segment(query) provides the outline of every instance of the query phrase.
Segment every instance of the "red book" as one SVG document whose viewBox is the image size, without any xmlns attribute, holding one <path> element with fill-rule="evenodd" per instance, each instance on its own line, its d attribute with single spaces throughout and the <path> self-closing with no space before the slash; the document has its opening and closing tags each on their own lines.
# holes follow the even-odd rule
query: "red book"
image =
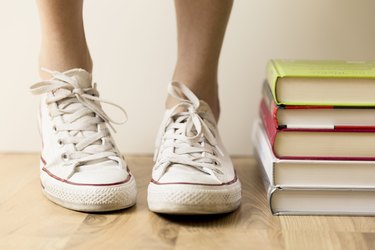
<svg viewBox="0 0 375 250">
<path fill-rule="evenodd" d="M 375 127 L 351 126 L 336 126 L 332 128 L 291 128 L 287 126 L 279 126 L 275 115 L 275 111 L 271 112 L 264 99 L 260 102 L 260 116 L 275 156 L 280 159 L 319 159 L 323 160 L 327 159 L 334 160 L 375 160 Z"/>
</svg>

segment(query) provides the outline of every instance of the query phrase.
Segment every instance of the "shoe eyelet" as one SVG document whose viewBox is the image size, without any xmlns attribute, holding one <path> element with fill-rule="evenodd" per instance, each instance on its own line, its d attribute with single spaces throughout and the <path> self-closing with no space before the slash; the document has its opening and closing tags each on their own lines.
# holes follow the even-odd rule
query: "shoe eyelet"
<svg viewBox="0 0 375 250">
<path fill-rule="evenodd" d="M 67 161 L 69 160 L 69 156 L 65 153 L 64 152 L 61 156 L 62 160 Z"/>
<path fill-rule="evenodd" d="M 59 138 L 57 142 L 60 147 L 62 147 L 64 145 L 62 140 L 60 139 Z"/>
<path fill-rule="evenodd" d="M 57 133 L 57 129 L 55 125 L 52 127 L 53 132 L 56 133 Z"/>
</svg>

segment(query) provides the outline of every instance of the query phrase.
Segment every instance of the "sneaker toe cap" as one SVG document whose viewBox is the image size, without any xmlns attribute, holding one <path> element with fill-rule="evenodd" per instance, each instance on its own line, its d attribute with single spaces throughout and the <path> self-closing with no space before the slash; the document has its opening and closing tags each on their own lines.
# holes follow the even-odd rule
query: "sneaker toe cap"
<svg viewBox="0 0 375 250">
<path fill-rule="evenodd" d="M 125 169 L 123 169 L 115 165 L 111 166 L 105 166 L 93 168 L 91 170 L 88 166 L 86 169 L 79 169 L 70 177 L 68 181 L 74 183 L 80 184 L 105 185 L 110 185 L 124 183 L 130 179 L 130 173 Z"/>
<path fill-rule="evenodd" d="M 193 184 L 220 184 L 220 181 L 214 176 L 202 172 L 189 166 L 187 166 L 179 164 L 175 164 L 171 166 L 170 166 L 160 179 L 157 181 L 160 183 L 172 183 Z"/>
</svg>

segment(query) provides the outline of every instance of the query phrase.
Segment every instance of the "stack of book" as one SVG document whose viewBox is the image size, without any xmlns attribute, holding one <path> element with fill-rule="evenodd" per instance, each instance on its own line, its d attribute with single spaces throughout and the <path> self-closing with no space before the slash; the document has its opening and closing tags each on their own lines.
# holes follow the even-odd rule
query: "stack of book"
<svg viewBox="0 0 375 250">
<path fill-rule="evenodd" d="M 267 79 L 264 83 L 262 97 L 259 110 L 260 119 L 255 122 L 252 136 L 256 155 L 263 171 L 272 213 L 276 215 L 292 214 L 366 215 L 375 215 L 375 62 L 321 61 L 271 60 L 267 66 Z"/>
</svg>

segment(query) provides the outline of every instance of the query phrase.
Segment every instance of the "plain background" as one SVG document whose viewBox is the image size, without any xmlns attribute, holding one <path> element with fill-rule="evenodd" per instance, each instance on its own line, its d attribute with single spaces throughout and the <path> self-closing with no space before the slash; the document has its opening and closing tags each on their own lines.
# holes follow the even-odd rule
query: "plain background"
<svg viewBox="0 0 375 250">
<path fill-rule="evenodd" d="M 257 116 L 261 87 L 265 74 L 265 65 L 269 58 L 375 60 L 375 1 L 371 0 L 356 1 L 348 0 L 267 0 L 236 0 L 228 27 L 221 58 L 219 75 L 222 112 L 220 123 L 221 134 L 229 152 L 236 155 L 252 155 L 251 135 L 252 123 Z M 116 126 L 118 132 L 115 136 L 119 147 L 126 153 L 153 153 L 155 138 L 163 112 L 164 100 L 166 96 L 166 87 L 171 78 L 176 57 L 176 38 L 175 17 L 173 1 L 129 0 L 96 1 L 92 0 L 85 3 L 85 20 L 87 37 L 94 61 L 94 76 L 103 97 L 121 105 L 127 110 L 130 119 L 124 126 Z M 36 115 L 39 98 L 29 93 L 29 86 L 38 80 L 37 61 L 39 51 L 40 31 L 36 6 L 34 1 L 10 1 L 0 0 L 0 70 L 1 74 L 0 107 L 1 120 L 0 127 L 0 151 L 38 151 L 40 147 Z"/>
</svg>

